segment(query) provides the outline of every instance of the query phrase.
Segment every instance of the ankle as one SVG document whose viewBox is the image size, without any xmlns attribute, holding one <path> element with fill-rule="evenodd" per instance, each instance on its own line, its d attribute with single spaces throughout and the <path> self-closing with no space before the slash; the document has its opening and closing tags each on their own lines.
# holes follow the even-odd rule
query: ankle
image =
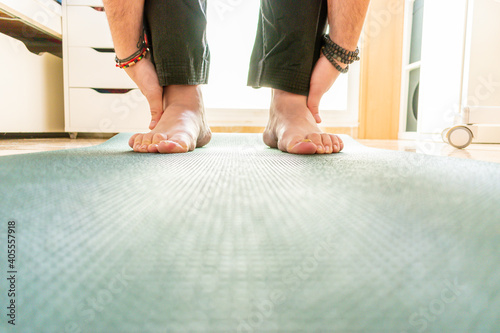
<svg viewBox="0 0 500 333">
<path fill-rule="evenodd" d="M 289 92 L 277 89 L 273 89 L 272 92 L 272 98 L 273 102 L 296 102 L 306 104 L 307 100 L 307 97 L 302 95 L 296 94 Z"/>
<path fill-rule="evenodd" d="M 203 106 L 203 101 L 201 89 L 200 85 L 169 85 L 164 88 L 164 96 L 169 104 L 167 105 L 177 104 L 195 106 Z"/>
</svg>

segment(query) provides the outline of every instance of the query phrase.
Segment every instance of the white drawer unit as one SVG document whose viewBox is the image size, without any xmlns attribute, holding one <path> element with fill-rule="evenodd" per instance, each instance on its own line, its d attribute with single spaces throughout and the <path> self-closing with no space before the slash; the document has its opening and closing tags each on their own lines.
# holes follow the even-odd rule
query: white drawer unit
<svg viewBox="0 0 500 333">
<path fill-rule="evenodd" d="M 147 101 L 137 88 L 129 91 L 115 92 L 110 89 L 69 88 L 69 105 L 71 112 L 68 121 L 69 128 L 75 129 L 79 132 L 106 133 L 125 132 L 131 132 L 147 128 L 150 120 L 149 115 L 146 111 L 148 107 Z"/>
<path fill-rule="evenodd" d="M 35 133 L 64 132 L 63 82 L 63 67 L 61 42 L 61 6 L 54 1 L 22 0 L 0 0 L 0 61 L 3 65 L 0 71 L 0 132 L 19 133 Z"/>
<path fill-rule="evenodd" d="M 102 48 L 112 48 L 113 44 L 109 27 L 103 7 L 83 6 L 67 6 L 66 14 L 67 22 L 66 29 L 67 27 L 67 46 L 73 46 L 97 47 Z"/>
<path fill-rule="evenodd" d="M 65 0 L 66 4 L 70 6 L 86 6 L 103 7 L 103 3 L 102 0 Z"/>
<path fill-rule="evenodd" d="M 63 2 L 63 46 L 65 102 L 65 131 L 70 132 L 113 133 L 127 131 L 147 131 L 149 123 L 149 108 L 147 102 L 134 83 L 123 70 L 116 68 L 114 59 L 115 55 L 109 27 L 103 5 L 101 0 L 68 0 Z"/>
<path fill-rule="evenodd" d="M 115 66 L 115 54 L 113 49 L 96 49 L 89 47 L 68 47 L 68 63 L 69 87 L 75 87 L 110 88 L 136 88 L 135 83 L 125 74 L 123 70 Z"/>
</svg>

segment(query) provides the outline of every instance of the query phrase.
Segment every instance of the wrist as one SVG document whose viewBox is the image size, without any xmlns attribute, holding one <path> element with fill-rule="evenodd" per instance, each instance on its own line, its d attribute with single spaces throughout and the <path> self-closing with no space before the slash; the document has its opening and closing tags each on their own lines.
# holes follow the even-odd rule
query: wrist
<svg viewBox="0 0 500 333">
<path fill-rule="evenodd" d="M 349 51 L 355 51 L 357 47 L 357 41 L 351 41 L 347 40 L 340 35 L 337 34 L 333 32 L 331 32 L 327 35 L 329 35 L 330 39 L 336 43 L 336 44 Z"/>
<path fill-rule="evenodd" d="M 337 65 L 343 69 L 347 68 L 350 65 L 337 61 L 339 60 L 334 59 L 333 60 Z"/>
<path fill-rule="evenodd" d="M 118 59 L 124 59 L 130 56 L 138 51 L 137 45 L 132 45 L 134 44 L 131 45 L 115 47 L 115 54 Z"/>
<path fill-rule="evenodd" d="M 141 33 L 137 34 L 134 38 L 128 39 L 126 43 L 121 43 L 115 46 L 115 50 L 116 60 L 117 64 L 124 63 L 139 55 L 140 53 L 144 53 L 145 56 L 144 50 L 148 50 L 148 43 L 146 35 L 144 28 L 142 28 Z"/>
<path fill-rule="evenodd" d="M 116 57 L 115 56 L 116 66 L 122 69 L 126 69 L 137 64 L 140 61 L 145 58 L 149 50 L 146 45 L 143 45 L 142 48 L 137 51 L 129 57 L 124 59 L 120 59 Z"/>
</svg>

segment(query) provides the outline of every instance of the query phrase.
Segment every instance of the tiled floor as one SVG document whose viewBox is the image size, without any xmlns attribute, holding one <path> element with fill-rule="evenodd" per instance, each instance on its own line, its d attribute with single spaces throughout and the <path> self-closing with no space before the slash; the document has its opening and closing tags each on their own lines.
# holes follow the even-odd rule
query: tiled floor
<svg viewBox="0 0 500 333">
<path fill-rule="evenodd" d="M 434 155 L 447 156 L 500 163 L 500 144 L 473 144 L 465 149 L 456 149 L 444 143 L 425 141 L 401 140 L 357 140 L 361 143 L 369 147 L 393 150 L 406 151 Z M 97 136 L 99 137 L 80 137 L 74 140 L 65 137 L 55 138 L 0 138 L 0 156 L 64 149 L 92 146 L 106 141 L 109 137 Z"/>
<path fill-rule="evenodd" d="M 472 144 L 465 149 L 457 149 L 443 142 L 422 141 L 410 140 L 357 140 L 361 143 L 369 147 L 393 150 L 405 151 L 440 156 L 446 156 L 484 161 L 500 163 L 500 144 Z"/>
</svg>

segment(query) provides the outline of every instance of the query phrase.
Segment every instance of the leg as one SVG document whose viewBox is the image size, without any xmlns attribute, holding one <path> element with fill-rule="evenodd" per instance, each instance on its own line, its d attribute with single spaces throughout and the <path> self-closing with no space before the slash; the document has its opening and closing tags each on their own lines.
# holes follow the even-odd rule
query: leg
<svg viewBox="0 0 500 333">
<path fill-rule="evenodd" d="M 261 0 L 261 6 L 255 45 L 251 58 L 248 85 L 256 88 L 261 87 L 269 87 L 286 91 L 292 93 L 307 96 L 309 91 L 310 78 L 315 64 L 319 57 L 322 43 L 322 36 L 325 32 L 327 24 L 328 7 L 327 0 Z"/>
<path fill-rule="evenodd" d="M 164 112 L 157 126 L 149 134 L 136 134 L 130 140 L 129 144 L 135 151 L 142 152 L 178 153 L 190 151 L 197 147 L 201 147 L 209 142 L 211 137 L 210 130 L 206 123 L 201 92 L 199 85 L 207 83 L 210 54 L 206 40 L 206 1 L 160 0 L 146 0 L 145 9 L 146 30 L 152 51 L 152 58 L 155 65 L 160 85 L 164 87 L 163 102 Z"/>
<path fill-rule="evenodd" d="M 198 85 L 207 83 L 210 58 L 210 53 L 206 38 L 206 0 L 193 1 L 177 0 L 145 0 L 145 20 L 153 57 L 159 80 L 161 86 L 178 85 Z"/>
<path fill-rule="evenodd" d="M 311 76 L 315 65 L 320 55 L 321 39 L 326 29 L 328 14 L 328 0 L 310 0 L 306 1 L 292 0 L 262 0 L 259 24 L 255 46 L 250 65 L 249 85 L 256 87 L 273 87 L 273 95 L 269 122 L 264 133 L 264 141 L 268 146 L 292 153 L 301 154 L 307 154 L 339 152 L 343 147 L 342 141 L 335 135 L 322 133 L 307 106 L 307 96 L 309 92 Z"/>
</svg>

